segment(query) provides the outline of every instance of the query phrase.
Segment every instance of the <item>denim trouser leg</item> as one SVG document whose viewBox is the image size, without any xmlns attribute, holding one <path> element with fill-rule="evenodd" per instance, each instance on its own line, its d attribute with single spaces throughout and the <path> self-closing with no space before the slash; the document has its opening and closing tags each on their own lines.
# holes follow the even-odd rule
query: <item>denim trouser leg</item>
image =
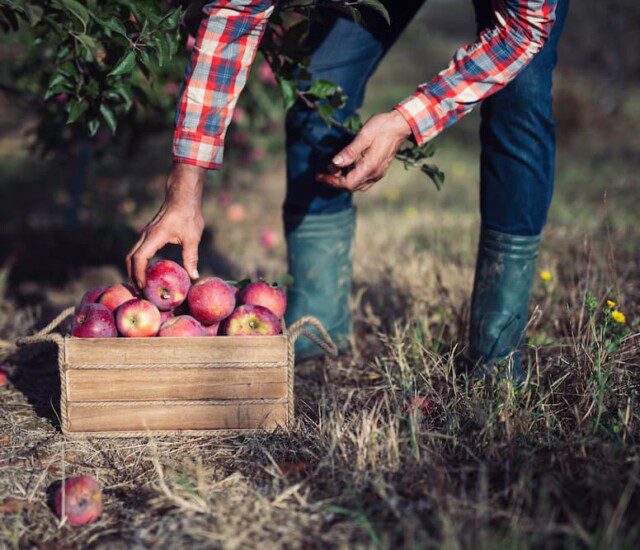
<svg viewBox="0 0 640 550">
<path fill-rule="evenodd" d="M 387 2 L 393 23 L 390 28 L 375 17 L 367 26 L 360 25 L 345 17 L 336 15 L 331 11 L 323 16 L 323 21 L 314 25 L 308 43 L 311 53 L 310 71 L 314 78 L 326 79 L 342 87 L 348 98 L 346 105 L 336 113 L 336 119 L 343 121 L 352 115 L 362 106 L 367 82 L 385 53 L 422 4 L 422 0 L 405 0 L 401 3 Z M 353 194 L 344 190 L 338 190 L 315 181 L 315 174 L 324 170 L 332 157 L 351 141 L 349 137 L 337 129 L 329 127 L 315 112 L 299 101 L 288 111 L 286 119 L 287 186 L 284 208 L 285 214 L 328 214 L 343 211 L 351 207 Z"/>
<path fill-rule="evenodd" d="M 557 61 L 557 47 L 569 6 L 569 0 L 558 0 L 556 21 L 546 44 L 523 71 L 501 91 L 486 99 L 481 106 L 481 177 L 480 204 L 483 227 L 509 234 L 527 236 L 538 235 L 544 227 L 553 191 L 555 151 L 556 146 L 555 125 L 552 114 L 552 74 Z M 490 0 L 474 0 L 479 28 L 485 28 L 490 22 L 492 13 Z"/>
</svg>

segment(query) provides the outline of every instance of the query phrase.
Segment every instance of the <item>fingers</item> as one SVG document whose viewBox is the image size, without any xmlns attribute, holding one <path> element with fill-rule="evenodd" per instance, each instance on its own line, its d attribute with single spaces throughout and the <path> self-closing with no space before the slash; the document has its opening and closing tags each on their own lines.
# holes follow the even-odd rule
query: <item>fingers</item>
<svg viewBox="0 0 640 550">
<path fill-rule="evenodd" d="M 131 256 L 131 263 L 132 281 L 136 287 L 140 290 L 146 285 L 146 270 L 150 260 L 160 248 L 161 248 L 170 241 L 164 237 L 163 233 L 156 231 L 150 231 L 145 234 L 145 239 Z"/>
<path fill-rule="evenodd" d="M 351 143 L 343 149 L 332 159 L 332 163 L 338 167 L 342 168 L 350 166 L 357 161 L 371 144 L 371 139 L 366 132 L 360 131 Z"/>
<path fill-rule="evenodd" d="M 191 278 L 192 279 L 198 279 L 199 275 L 197 267 L 198 265 L 198 239 L 193 238 L 183 243 L 182 250 L 183 265 Z"/>
</svg>

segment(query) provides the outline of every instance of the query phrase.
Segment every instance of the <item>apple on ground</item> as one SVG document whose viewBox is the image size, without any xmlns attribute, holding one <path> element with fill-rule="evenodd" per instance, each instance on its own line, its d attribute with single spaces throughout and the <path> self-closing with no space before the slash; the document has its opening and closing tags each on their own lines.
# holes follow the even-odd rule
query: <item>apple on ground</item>
<svg viewBox="0 0 640 550">
<path fill-rule="evenodd" d="M 161 323 L 161 317 L 160 312 L 156 306 L 149 301 L 139 298 L 134 298 L 121 305 L 116 311 L 115 317 L 118 331 L 122 336 L 129 337 L 149 337 L 156 336 L 159 331 Z"/>
<path fill-rule="evenodd" d="M 72 336 L 82 338 L 109 338 L 116 337 L 118 333 L 113 315 L 106 306 L 98 303 L 90 303 L 85 305 L 75 313 L 72 321 L 71 332 Z"/>
<path fill-rule="evenodd" d="M 95 287 L 86 292 L 83 296 L 78 307 L 78 310 L 82 309 L 83 306 L 90 303 L 96 303 L 100 298 L 105 291 L 109 289 L 109 286 L 101 286 Z"/>
<path fill-rule="evenodd" d="M 236 295 L 237 289 L 220 278 L 214 277 L 208 277 L 200 280 L 191 287 L 188 293 L 188 301 L 189 309 L 193 317 L 206 326 L 218 323 L 230 315 L 234 309 L 236 304 Z"/>
<path fill-rule="evenodd" d="M 246 304 L 238 307 L 225 321 L 223 327 L 224 334 L 240 336 L 249 335 L 278 335 L 281 331 L 280 321 L 277 316 L 269 309 L 260 305 Z"/>
<path fill-rule="evenodd" d="M 129 284 L 118 284 L 108 288 L 99 298 L 98 302 L 108 308 L 112 313 L 125 302 L 135 298 L 135 291 Z"/>
<path fill-rule="evenodd" d="M 4 365 L 0 365 L 0 387 L 5 385 L 8 381 L 8 375 L 6 369 Z"/>
<path fill-rule="evenodd" d="M 435 401 L 431 398 L 427 396 L 413 395 L 408 398 L 404 407 L 403 408 L 403 413 L 410 413 L 416 411 L 418 411 L 425 417 L 429 416 L 434 410 L 436 405 Z"/>
<path fill-rule="evenodd" d="M 251 283 L 244 288 L 240 294 L 239 300 L 240 304 L 248 304 L 259 305 L 267 308 L 273 312 L 277 317 L 281 318 L 285 313 L 287 301 L 285 292 L 282 287 L 275 285 L 271 285 L 263 281 L 260 281 Z"/>
<path fill-rule="evenodd" d="M 70 525 L 75 526 L 80 526 L 93 522 L 99 516 L 102 511 L 102 495 L 100 487 L 95 479 L 90 476 L 79 476 L 67 479 L 56 491 L 55 496 L 55 508 L 57 516 L 61 519 L 65 517 Z"/>
<path fill-rule="evenodd" d="M 162 311 L 172 310 L 184 302 L 190 287 L 190 277 L 184 268 L 175 262 L 168 260 L 160 260 L 151 265 L 147 270 L 147 281 L 143 291 L 145 298 L 154 304 Z"/>
<path fill-rule="evenodd" d="M 206 335 L 204 326 L 191 316 L 185 315 L 180 315 L 182 316 L 173 317 L 162 324 L 158 335 L 161 337 L 193 337 L 204 336 Z"/>
</svg>

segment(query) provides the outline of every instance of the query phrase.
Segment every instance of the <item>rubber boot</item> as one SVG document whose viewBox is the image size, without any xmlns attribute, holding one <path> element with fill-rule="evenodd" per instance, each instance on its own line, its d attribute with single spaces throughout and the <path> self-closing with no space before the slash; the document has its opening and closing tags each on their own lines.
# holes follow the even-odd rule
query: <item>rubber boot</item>
<svg viewBox="0 0 640 550">
<path fill-rule="evenodd" d="M 294 216 L 285 214 L 284 219 L 288 253 L 288 262 L 289 272 L 294 281 L 288 292 L 288 301 L 285 319 L 289 326 L 302 316 L 311 315 L 319 319 L 338 347 L 343 350 L 349 347 L 352 330 L 350 299 L 352 280 L 353 246 L 355 227 L 355 208 L 351 206 L 348 210 L 329 214 L 309 214 Z M 304 359 L 319 356 L 324 353 L 306 338 L 300 338 L 296 343 L 296 359 Z"/>
<path fill-rule="evenodd" d="M 525 377 L 522 367 L 521 347 L 524 342 L 528 315 L 528 308 L 538 252 L 541 236 L 521 236 L 505 234 L 491 229 L 483 228 L 481 232 L 476 268 L 471 310 L 470 337 L 470 352 L 474 367 L 474 376 L 512 376 L 517 383 L 523 381 Z"/>
</svg>

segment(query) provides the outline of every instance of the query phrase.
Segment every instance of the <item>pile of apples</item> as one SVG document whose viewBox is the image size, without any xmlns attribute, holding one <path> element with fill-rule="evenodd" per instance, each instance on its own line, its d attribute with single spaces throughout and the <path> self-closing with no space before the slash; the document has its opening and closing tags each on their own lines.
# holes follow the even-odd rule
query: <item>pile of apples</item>
<svg viewBox="0 0 640 550">
<path fill-rule="evenodd" d="M 230 335 L 275 335 L 281 333 L 281 320 L 286 308 L 286 294 L 282 288 L 262 281 L 250 282 L 241 289 L 217 277 L 202 278 L 192 285 L 186 270 L 173 261 L 161 260 L 147 268 L 147 281 L 140 297 L 129 284 L 119 284 L 109 287 L 97 287 L 86 292 L 73 318 L 71 336 L 84 338 L 139 337 L 188 337 Z"/>
</svg>

